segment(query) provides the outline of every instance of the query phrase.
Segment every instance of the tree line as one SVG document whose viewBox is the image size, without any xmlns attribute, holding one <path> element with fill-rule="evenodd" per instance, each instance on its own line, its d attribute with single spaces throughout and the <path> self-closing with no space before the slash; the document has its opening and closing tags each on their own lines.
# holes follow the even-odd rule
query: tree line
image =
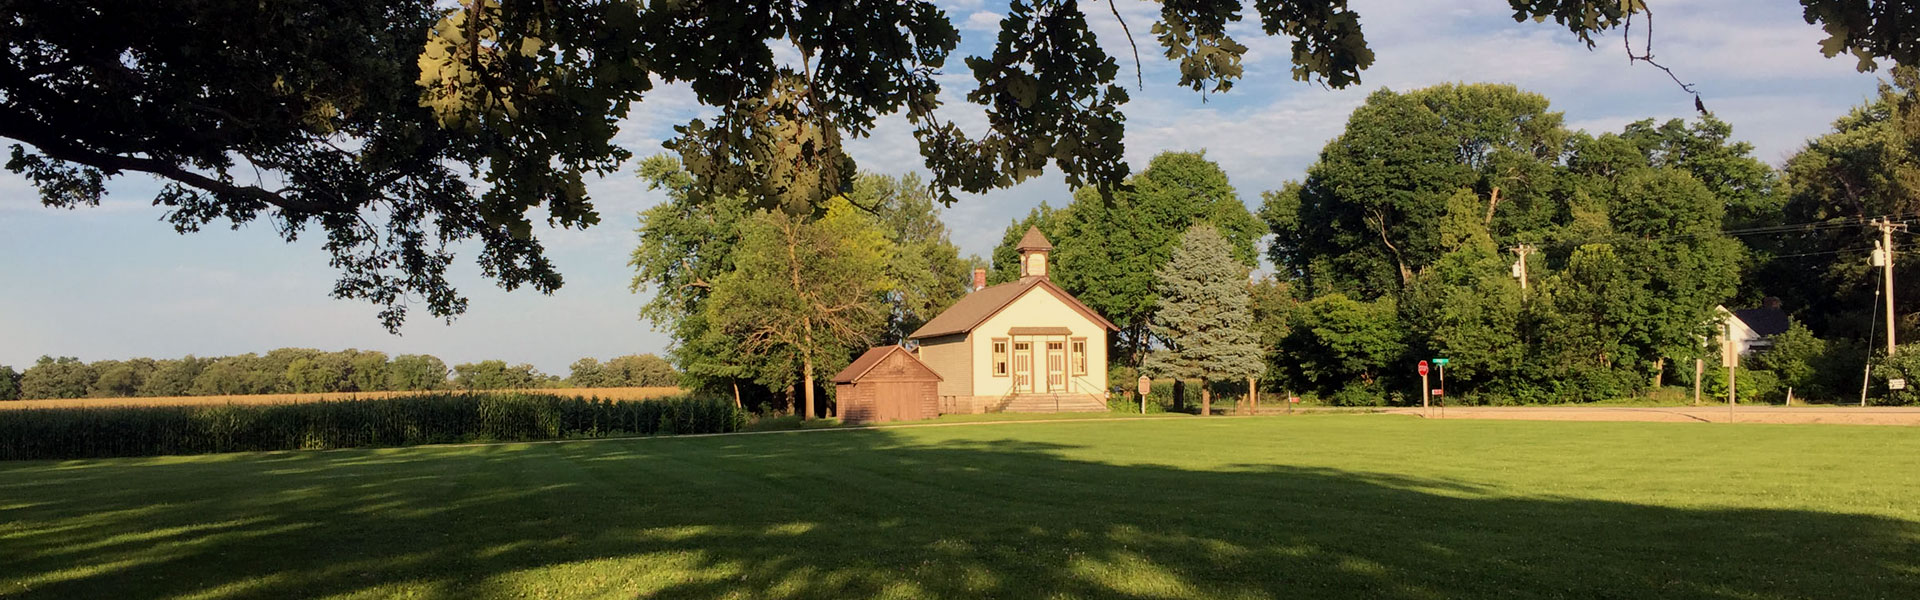
<svg viewBox="0 0 1920 600">
<path fill-rule="evenodd" d="M 1447 391 L 1459 401 L 1498 403 L 1589 401 L 1646 394 L 1663 386 L 1692 383 L 1695 361 L 1719 365 L 1719 308 L 1750 308 L 1778 298 L 1792 318 L 1790 331 L 1774 337 L 1771 348 L 1743 359 L 1736 386 L 1745 400 L 1779 398 L 1790 386 L 1797 397 L 1836 400 L 1856 392 L 1868 352 L 1876 270 L 1866 264 L 1875 234 L 1863 227 L 1869 217 L 1920 218 L 1920 119 L 1912 70 L 1897 69 L 1877 97 L 1835 122 L 1836 131 L 1811 141 L 1779 170 L 1753 157 L 1751 145 L 1733 139 L 1730 125 L 1706 113 L 1694 121 L 1642 121 L 1599 135 L 1568 129 L 1545 97 L 1506 85 L 1452 84 L 1405 92 L 1379 90 L 1351 115 L 1345 132 L 1327 144 L 1304 178 L 1263 194 L 1258 215 L 1245 211 L 1224 173 L 1201 153 L 1164 153 L 1116 190 L 1080 189 L 1065 207 L 1042 206 L 1010 224 L 993 256 L 995 278 L 1008 279 L 1017 267 L 1015 242 L 1032 225 L 1055 241 L 1055 280 L 1123 329 L 1112 341 L 1115 382 L 1139 370 L 1171 376 L 1238 380 L 1243 361 L 1195 358 L 1244 352 L 1250 332 L 1266 388 L 1314 395 L 1338 404 L 1418 403 L 1417 360 L 1447 357 Z M 1274 270 L 1232 292 L 1218 286 L 1225 273 L 1198 278 L 1204 264 L 1255 268 L 1254 249 L 1262 234 L 1273 234 L 1264 251 Z M 1236 327 L 1176 331 L 1194 308 L 1222 302 L 1247 306 Z M 1920 279 L 1900 281 L 1901 315 L 1920 308 Z M 1178 235 L 1195 227 L 1218 239 L 1188 250 Z M 1724 369 L 1706 368 L 1706 393 L 1724 394 Z M 1906 362 L 1877 357 L 1884 377 L 1898 376 Z M 1167 271 L 1182 249 L 1208 256 Z M 1901 317 L 1900 337 L 1919 332 L 1914 318 Z M 1899 253 L 1895 268 L 1920 264 L 1911 253 Z"/>
<path fill-rule="evenodd" d="M 678 385 L 679 375 L 668 361 L 652 354 L 622 356 L 602 363 L 590 357 L 574 362 L 567 377 L 545 374 L 529 364 L 510 365 L 497 359 L 458 364 L 449 369 L 443 360 L 430 355 L 409 354 L 390 357 L 382 352 L 350 349 L 334 352 L 300 348 L 280 348 L 261 354 L 170 359 L 139 358 L 85 362 L 73 357 L 43 357 L 22 371 L 0 365 L 0 400 L 333 393 L 340 392 L 517 389 L 572 387 L 661 387 Z"/>
<path fill-rule="evenodd" d="M 1900 68 L 1873 98 L 1777 168 L 1757 159 L 1726 123 L 1706 113 L 1694 120 L 1640 121 L 1600 135 L 1569 129 L 1545 97 L 1509 85 L 1451 84 L 1404 92 L 1379 90 L 1351 115 L 1344 133 L 1328 142 L 1303 179 L 1261 194 L 1259 211 L 1249 211 L 1223 170 L 1202 152 L 1165 152 L 1117 186 L 1077 188 L 1065 206 L 1042 205 L 1010 223 L 989 260 L 960 256 L 940 222 L 931 191 L 916 178 L 863 174 L 829 202 L 788 211 L 703 183 L 684 166 L 699 155 L 645 160 L 640 175 L 670 199 L 642 214 L 634 288 L 656 292 L 641 312 L 675 339 L 669 355 L 691 385 L 771 409 L 819 414 L 820 383 L 868 345 L 896 342 L 965 294 L 970 266 L 988 267 L 992 284 L 1017 277 L 1017 240 L 1031 226 L 1054 240 L 1052 279 L 1121 328 L 1110 340 L 1111 381 L 1121 384 L 1139 373 L 1201 381 L 1202 412 L 1213 388 L 1257 378 L 1264 390 L 1311 395 L 1336 404 L 1418 403 L 1418 360 L 1447 357 L 1447 389 L 1456 402 L 1509 403 L 1577 402 L 1628 397 L 1695 382 L 1694 366 L 1719 364 L 1720 308 L 1749 308 L 1779 298 L 1793 322 L 1769 349 L 1745 358 L 1735 376 L 1743 399 L 1776 399 L 1790 388 L 1801 398 L 1835 400 L 1855 389 L 1872 339 L 1868 217 L 1920 218 L 1920 118 L 1913 70 Z M 1900 282 L 1901 315 L 1920 307 L 1920 278 Z M 1716 397 L 1727 388 L 1723 369 L 1705 369 L 1700 386 Z M 1874 357 L 1883 380 L 1908 368 L 1896 357 Z M 1899 334 L 1920 333 L 1914 319 L 1902 317 Z M 1900 253 L 1897 266 L 1917 264 L 1911 253 Z M 1272 269 L 1255 279 L 1263 255 Z"/>
</svg>

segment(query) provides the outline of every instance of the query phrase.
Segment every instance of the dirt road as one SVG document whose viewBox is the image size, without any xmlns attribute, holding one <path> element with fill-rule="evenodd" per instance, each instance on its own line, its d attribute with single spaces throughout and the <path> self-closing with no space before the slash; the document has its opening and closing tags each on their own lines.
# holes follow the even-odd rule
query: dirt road
<svg viewBox="0 0 1920 600">
<path fill-rule="evenodd" d="M 1526 407 L 1507 407 L 1387 408 L 1380 412 L 1450 419 L 1501 419 L 1534 420 L 1707 422 L 1729 422 L 1729 411 L 1725 405 L 1695 407 L 1582 407 L 1578 406 Z M 1850 407 L 1828 406 L 1794 407 L 1764 406 L 1739 406 L 1733 410 L 1732 421 L 1740 423 L 1783 423 L 1798 424 L 1815 423 L 1920 426 L 1920 407 Z"/>
</svg>

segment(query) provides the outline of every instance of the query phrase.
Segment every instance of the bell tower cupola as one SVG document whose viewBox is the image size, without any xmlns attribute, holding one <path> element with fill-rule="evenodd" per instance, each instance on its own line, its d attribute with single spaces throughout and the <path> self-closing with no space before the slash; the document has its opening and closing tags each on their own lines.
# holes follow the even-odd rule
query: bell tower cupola
<svg viewBox="0 0 1920 600">
<path fill-rule="evenodd" d="M 1020 272 L 1022 278 L 1048 278 L 1049 268 L 1049 255 L 1053 246 L 1036 227 L 1030 227 L 1020 240 L 1017 249 L 1020 255 Z"/>
</svg>

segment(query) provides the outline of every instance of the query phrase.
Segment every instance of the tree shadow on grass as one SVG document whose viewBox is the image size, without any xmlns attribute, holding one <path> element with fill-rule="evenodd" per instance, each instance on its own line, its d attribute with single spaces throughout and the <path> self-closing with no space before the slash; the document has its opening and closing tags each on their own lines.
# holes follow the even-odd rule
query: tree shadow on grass
<svg viewBox="0 0 1920 600">
<path fill-rule="evenodd" d="M 820 434 L 493 447 L 267 454 L 0 465 L 0 597 L 49 598 L 412 596 L 416 597 L 909 598 L 1446 598 L 1479 597 L 1653 598 L 1920 598 L 1920 528 L 1910 522 L 1870 516 L 1795 511 L 1683 509 L 1614 502 L 1501 496 L 1469 483 L 1324 469 L 1250 465 L 1217 472 L 1067 459 L 1065 446 L 1010 441 L 923 443 L 884 430 Z"/>
</svg>

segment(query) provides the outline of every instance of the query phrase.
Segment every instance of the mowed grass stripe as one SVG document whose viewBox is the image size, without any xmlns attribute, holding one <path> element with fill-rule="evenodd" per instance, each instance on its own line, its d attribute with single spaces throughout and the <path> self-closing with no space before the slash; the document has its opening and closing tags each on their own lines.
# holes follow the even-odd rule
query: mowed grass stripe
<svg viewBox="0 0 1920 600">
<path fill-rule="evenodd" d="M 1906 428 L 1423 420 L 1386 415 L 1241 419 L 1182 419 L 849 431 L 838 433 L 0 464 L 0 595 L 34 598 L 139 597 L 270 598 L 298 597 L 1049 598 L 1489 597 L 1912 598 L 1920 589 L 1920 437 Z"/>
</svg>

